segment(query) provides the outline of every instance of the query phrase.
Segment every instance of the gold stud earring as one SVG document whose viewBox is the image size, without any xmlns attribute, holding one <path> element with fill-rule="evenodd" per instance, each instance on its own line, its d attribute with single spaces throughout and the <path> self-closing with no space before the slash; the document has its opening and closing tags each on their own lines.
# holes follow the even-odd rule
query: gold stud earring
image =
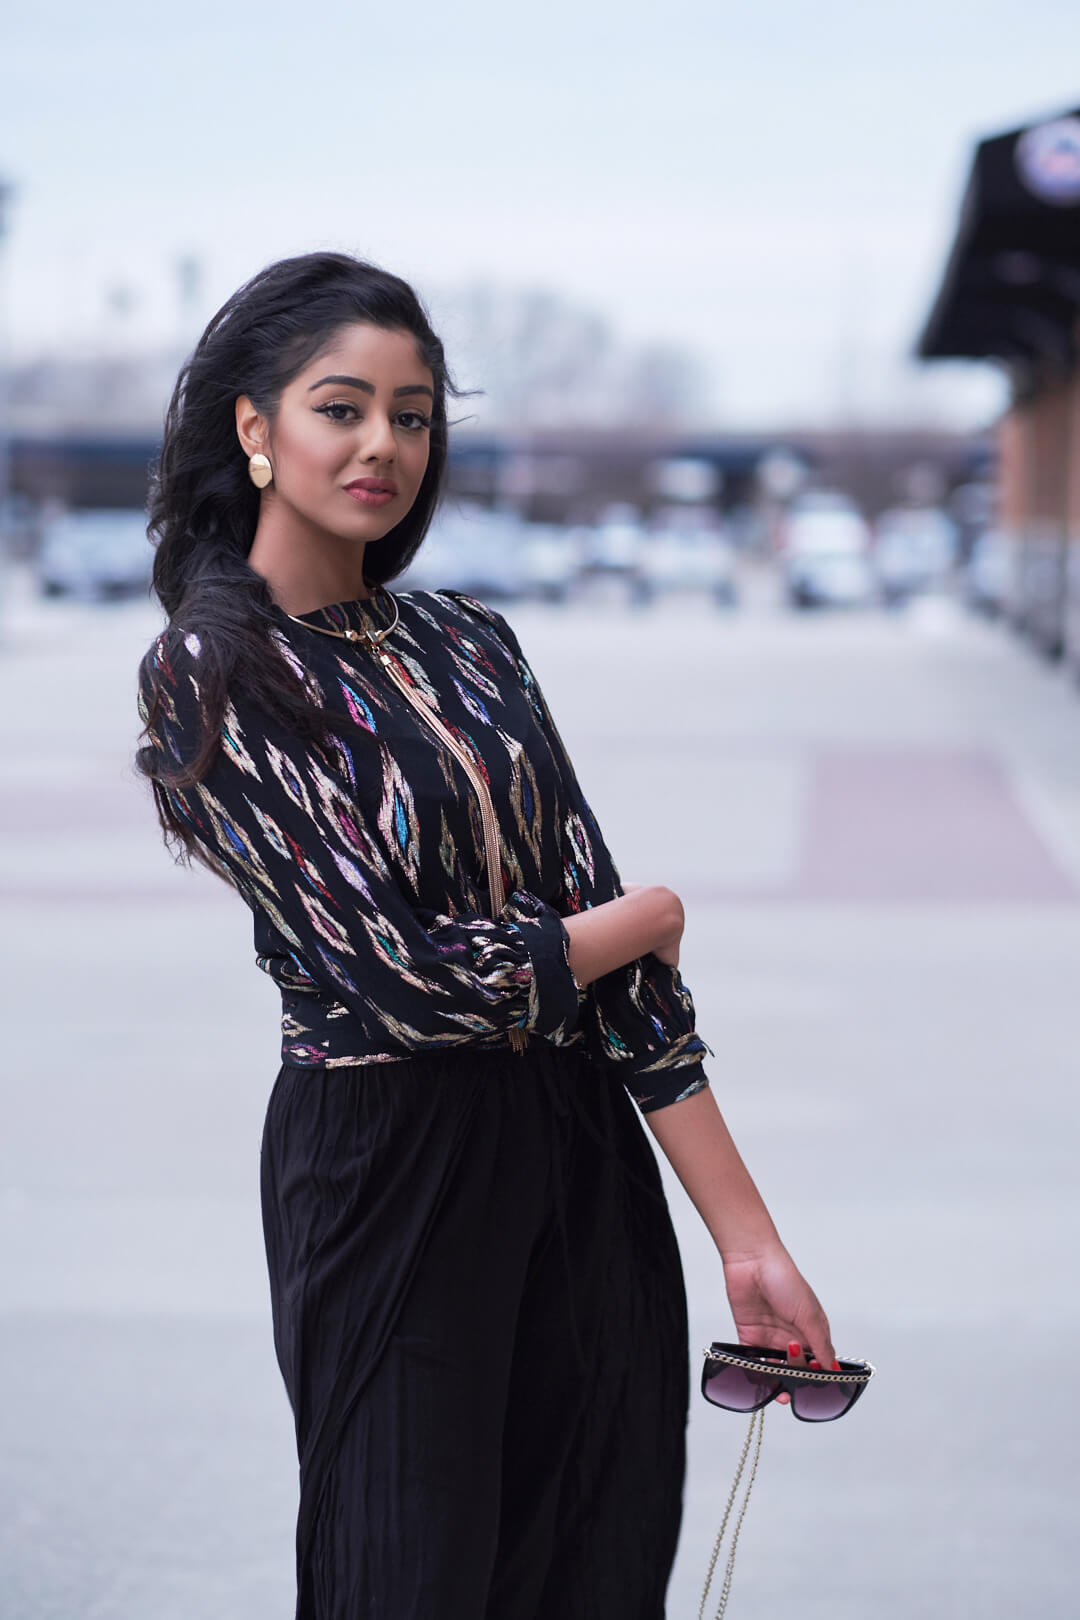
<svg viewBox="0 0 1080 1620">
<path fill-rule="evenodd" d="M 248 471 L 252 482 L 258 489 L 263 489 L 272 482 L 273 473 L 270 461 L 264 454 L 256 453 L 250 457 Z"/>
</svg>

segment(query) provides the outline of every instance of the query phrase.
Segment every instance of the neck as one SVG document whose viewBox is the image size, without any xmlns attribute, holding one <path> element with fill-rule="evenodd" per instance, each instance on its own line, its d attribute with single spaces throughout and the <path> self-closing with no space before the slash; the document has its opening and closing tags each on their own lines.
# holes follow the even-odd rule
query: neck
<svg viewBox="0 0 1080 1620">
<path fill-rule="evenodd" d="M 276 603 L 288 614 L 302 614 L 340 602 L 369 599 L 374 593 L 364 581 L 363 565 L 365 542 L 346 542 L 301 523 L 298 531 L 296 523 L 283 524 L 271 504 L 264 499 L 248 560 L 249 566 L 267 580 Z"/>
</svg>

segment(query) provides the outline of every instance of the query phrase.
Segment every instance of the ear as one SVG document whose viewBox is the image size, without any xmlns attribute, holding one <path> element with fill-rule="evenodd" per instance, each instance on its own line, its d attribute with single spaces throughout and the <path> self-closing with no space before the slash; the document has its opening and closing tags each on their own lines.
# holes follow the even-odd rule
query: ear
<svg viewBox="0 0 1080 1620">
<path fill-rule="evenodd" d="M 267 423 L 257 410 L 248 396 L 244 395 L 238 397 L 235 403 L 235 411 L 237 435 L 245 454 L 249 457 L 257 453 L 267 454 L 268 438 Z"/>
</svg>

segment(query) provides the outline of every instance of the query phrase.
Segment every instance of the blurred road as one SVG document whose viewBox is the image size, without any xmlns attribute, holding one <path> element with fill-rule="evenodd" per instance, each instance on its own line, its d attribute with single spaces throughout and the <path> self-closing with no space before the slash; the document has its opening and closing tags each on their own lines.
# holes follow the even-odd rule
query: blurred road
<svg viewBox="0 0 1080 1620">
<path fill-rule="evenodd" d="M 593 602 L 566 611 L 508 607 L 626 881 L 671 883 L 689 915 L 681 966 L 710 1046 L 712 1085 L 789 1245 L 830 1311 L 839 1352 L 872 1359 L 880 1374 L 850 1418 L 815 1430 L 773 1406 L 728 1610 L 731 1620 L 1072 1619 L 1078 1570 L 1072 1529 L 1078 1408 L 1062 1370 L 1080 1322 L 1075 1285 L 1080 948 L 1080 693 L 1004 633 L 934 598 L 901 615 L 788 616 L 760 579 L 735 616 L 673 602 L 640 614 Z M 158 623 L 146 606 L 99 609 L 35 602 L 15 582 L 0 622 L 5 1038 L 0 1173 L 0 1385 L 5 1393 L 0 1470 L 0 1610 L 11 1620 L 279 1620 L 290 1617 L 295 1469 L 290 1417 L 273 1355 L 258 1208 L 258 1150 L 264 1105 L 278 1064 L 275 991 L 254 968 L 247 910 L 212 877 L 171 867 L 132 769 L 135 664 Z M 744 1433 L 743 1419 L 706 1407 L 694 1388 L 684 1535 L 669 1597 L 669 1620 L 696 1617 L 702 1579 Z M 730 1334 L 718 1260 L 680 1188 L 670 1188 L 689 1280 L 694 1381 L 701 1346 Z"/>
</svg>

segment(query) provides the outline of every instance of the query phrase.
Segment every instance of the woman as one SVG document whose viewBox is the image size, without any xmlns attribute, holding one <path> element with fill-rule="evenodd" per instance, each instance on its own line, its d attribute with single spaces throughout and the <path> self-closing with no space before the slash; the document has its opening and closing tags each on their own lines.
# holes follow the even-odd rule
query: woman
<svg viewBox="0 0 1080 1620">
<path fill-rule="evenodd" d="M 300 1466 L 296 1611 L 301 1620 L 418 1616 L 457 1620 L 661 1617 L 681 1511 L 688 1373 L 684 1281 L 657 1165 L 639 1121 L 643 1114 L 715 1238 L 739 1335 L 833 1361 L 826 1316 L 785 1250 L 728 1134 L 708 1086 L 692 1000 L 677 971 L 684 908 L 670 889 L 622 884 L 519 642 L 503 615 L 456 590 L 387 592 L 421 545 L 444 481 L 449 381 L 442 348 L 413 292 L 402 280 L 343 254 L 317 253 L 273 264 L 238 291 L 212 320 L 180 377 L 170 406 L 152 510 L 156 589 L 170 621 L 140 665 L 141 768 L 151 781 L 166 838 L 234 884 L 253 911 L 256 959 L 282 992 L 282 1064 L 269 1099 L 261 1152 L 261 1193 L 276 1350 L 294 1413 Z"/>
</svg>

